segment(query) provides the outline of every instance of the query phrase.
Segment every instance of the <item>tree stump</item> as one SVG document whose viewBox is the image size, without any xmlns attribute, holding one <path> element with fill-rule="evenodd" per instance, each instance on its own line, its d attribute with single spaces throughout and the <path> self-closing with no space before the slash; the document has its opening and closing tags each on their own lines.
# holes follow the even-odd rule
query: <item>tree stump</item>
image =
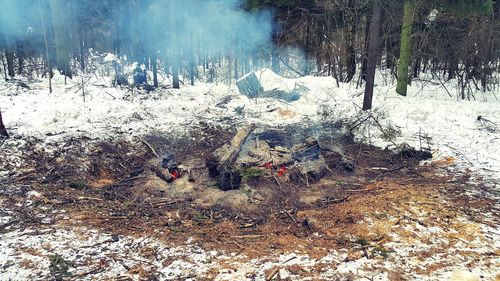
<svg viewBox="0 0 500 281">
<path fill-rule="evenodd" d="M 239 189 L 241 181 L 241 176 L 238 170 L 234 165 L 235 162 L 241 150 L 249 135 L 256 129 L 253 123 L 238 130 L 237 132 L 230 142 L 215 150 L 206 160 L 206 165 L 208 169 L 210 177 L 218 179 L 218 185 L 221 190 Z"/>
</svg>

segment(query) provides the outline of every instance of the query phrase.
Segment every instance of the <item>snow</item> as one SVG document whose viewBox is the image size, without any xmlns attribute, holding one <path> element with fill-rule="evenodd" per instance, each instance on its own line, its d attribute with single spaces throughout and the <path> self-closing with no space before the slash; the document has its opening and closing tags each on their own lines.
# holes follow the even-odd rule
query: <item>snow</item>
<svg viewBox="0 0 500 281">
<path fill-rule="evenodd" d="M 116 62 L 120 63 L 120 59 L 117 58 L 114 54 L 110 53 L 109 53 L 104 57 L 104 61 L 107 62 Z"/>
<path fill-rule="evenodd" d="M 22 150 L 28 138 L 37 138 L 43 141 L 37 149 L 51 149 L 49 144 L 61 144 L 68 137 L 87 136 L 94 140 L 113 138 L 136 139 L 150 133 L 165 133 L 186 134 L 201 121 L 216 124 L 224 124 L 225 120 L 236 123 L 254 123 L 267 126 L 281 126 L 289 124 L 300 124 L 305 121 L 318 122 L 326 120 L 351 119 L 360 115 L 363 91 L 352 84 L 341 84 L 337 87 L 334 78 L 309 76 L 296 79 L 283 78 L 266 68 L 256 73 L 266 91 L 276 89 L 291 91 L 298 85 L 303 85 L 309 89 L 299 100 L 289 103 L 269 98 L 250 99 L 238 93 L 233 85 L 199 83 L 195 86 L 184 86 L 181 90 L 165 89 L 149 93 L 131 92 L 127 89 L 111 88 L 109 78 L 91 78 L 85 86 L 85 100 L 83 95 L 79 79 L 71 80 L 65 86 L 63 76 L 56 75 L 53 81 L 54 93 L 48 93 L 46 79 L 30 83 L 31 90 L 25 90 L 0 81 L 0 103 L 4 122 L 12 137 L 1 144 L 3 160 L 18 168 L 22 167 Z M 99 253 L 84 247 L 108 240 L 111 236 L 86 229 L 74 230 L 61 229 L 30 235 L 30 229 L 0 234 L 0 279 L 32 279 L 47 276 L 49 267 L 48 256 L 57 253 L 73 262 L 85 265 L 78 270 L 93 270 L 102 259 L 109 263 L 109 268 L 98 276 L 102 280 L 129 274 L 122 263 L 128 261 L 128 266 L 153 263 L 165 280 L 188 279 L 215 272 L 212 278 L 216 280 L 245 280 L 251 275 L 257 276 L 256 280 L 264 280 L 263 272 L 279 265 L 300 265 L 308 269 L 321 262 L 331 264 L 322 274 L 320 278 L 335 279 L 339 274 L 352 272 L 376 280 L 388 280 L 387 272 L 381 272 L 381 268 L 401 267 L 411 271 L 441 257 L 433 256 L 423 262 L 414 256 L 415 251 L 424 251 L 449 241 L 436 239 L 416 249 L 402 242 L 392 242 L 385 245 L 394 249 L 407 260 L 399 261 L 362 258 L 351 262 L 343 262 L 345 253 L 332 251 L 322 259 L 316 260 L 305 255 L 287 254 L 251 260 L 236 254 L 207 251 L 190 242 L 182 246 L 170 247 L 152 238 L 143 243 L 137 243 L 140 239 L 122 236 L 118 242 L 110 243 Z M 480 116 L 500 125 L 500 102 L 493 97 L 499 92 L 486 93 L 475 101 L 460 101 L 448 96 L 441 86 L 415 80 L 406 98 L 395 94 L 395 85 L 380 75 L 375 91 L 373 114 L 382 124 L 389 124 L 401 131 L 401 136 L 393 141 L 419 147 L 422 140 L 419 134 L 431 137 L 433 161 L 453 156 L 457 161 L 453 168 L 458 177 L 467 169 L 473 171 L 476 178 L 471 178 L 471 193 L 474 189 L 474 181 L 480 177 L 489 184 L 492 196 L 498 196 L 498 184 L 500 177 L 499 133 L 482 128 L 476 119 Z M 469 273 L 463 271 L 468 261 L 455 258 L 455 268 L 442 269 L 433 277 L 415 276 L 415 280 L 444 280 L 460 274 L 469 276 L 472 281 L 477 274 L 486 274 L 494 279 L 496 272 L 490 269 Z M 498 233 L 493 229 L 483 226 L 485 232 L 493 233 L 493 245 L 474 240 L 463 247 L 484 254 L 499 246 Z M 382 147 L 391 146 L 391 142 L 382 139 L 375 125 L 358 132 L 357 137 Z M 425 236 L 441 235 L 446 231 L 438 227 L 425 228 L 416 224 L 407 226 L 406 230 Z M 143 248 L 145 244 L 156 249 L 160 257 L 154 261 L 144 256 L 134 247 Z M 7 212 L 0 212 L 0 223 L 8 223 L 11 218 Z M 281 277 L 288 276 L 293 280 L 299 280 L 283 267 L 279 271 Z M 222 106 L 216 105 L 229 94 L 232 100 Z M 8 177 L 13 172 L 0 170 L 0 179 Z M 104 61 L 116 61 L 112 54 L 108 54 Z M 234 271 L 223 266 L 228 263 L 239 270 Z M 34 190 L 28 197 L 41 196 Z M 458 249 L 448 255 L 459 254 Z M 452 82 L 446 88 L 454 89 Z M 26 253 L 25 248 L 36 249 Z M 18 266 L 23 260 L 26 267 Z M 35 264 L 35 268 L 29 268 L 28 264 Z M 283 114 L 284 110 L 295 114 Z M 398 241 L 398 236 L 394 234 L 394 241 Z M 243 107 L 241 114 L 237 109 Z"/>
</svg>

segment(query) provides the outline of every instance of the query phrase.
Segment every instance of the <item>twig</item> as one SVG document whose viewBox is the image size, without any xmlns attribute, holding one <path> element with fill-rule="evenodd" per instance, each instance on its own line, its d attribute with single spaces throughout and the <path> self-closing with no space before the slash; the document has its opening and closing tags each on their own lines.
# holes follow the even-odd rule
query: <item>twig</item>
<svg viewBox="0 0 500 281">
<path fill-rule="evenodd" d="M 245 239 L 260 238 L 264 236 L 262 235 L 241 235 L 237 236 L 231 236 L 232 238 L 241 239 Z"/>
<path fill-rule="evenodd" d="M 90 275 L 96 274 L 101 272 L 105 270 L 105 267 L 100 267 L 89 271 L 76 274 L 71 280 L 77 280 L 85 276 Z"/>
<path fill-rule="evenodd" d="M 103 199 L 94 197 L 89 197 L 81 196 L 77 198 L 78 201 L 82 201 L 86 200 L 93 201 L 91 200 L 96 201 L 103 201 Z"/>
<path fill-rule="evenodd" d="M 445 85 L 440 78 L 439 75 L 436 75 L 436 77 L 446 91 L 451 98 L 452 96 L 452 95 L 448 90 Z"/>
<path fill-rule="evenodd" d="M 114 217 L 81 217 L 78 219 L 83 220 L 115 220 L 128 219 L 128 217 L 124 216 L 118 216 Z"/>
<path fill-rule="evenodd" d="M 128 181 L 132 181 L 144 178 L 146 178 L 146 176 L 144 175 L 139 175 L 137 176 L 125 178 L 119 181 L 119 183 L 128 182 Z"/>
<path fill-rule="evenodd" d="M 160 157 L 153 147 L 145 140 L 143 139 L 140 140 L 151 150 L 151 152 L 158 158 Z"/>
<path fill-rule="evenodd" d="M 281 184 L 276 176 L 273 174 L 273 177 L 277 183 L 280 189 L 282 188 Z"/>
<path fill-rule="evenodd" d="M 110 96 L 115 100 L 116 100 L 116 97 L 115 97 L 111 94 L 106 91 L 103 91 Z"/>
<path fill-rule="evenodd" d="M 265 279 L 267 281 L 271 281 L 279 272 L 280 268 L 278 267 L 274 269 Z"/>
<path fill-rule="evenodd" d="M 285 210 L 285 212 L 292 220 L 296 225 L 300 225 L 296 220 L 289 212 Z"/>
<path fill-rule="evenodd" d="M 163 205 L 161 204 L 170 205 L 175 204 L 179 202 L 180 201 L 174 200 L 167 199 L 163 200 L 160 200 L 155 202 L 151 202 L 152 205 Z"/>
</svg>

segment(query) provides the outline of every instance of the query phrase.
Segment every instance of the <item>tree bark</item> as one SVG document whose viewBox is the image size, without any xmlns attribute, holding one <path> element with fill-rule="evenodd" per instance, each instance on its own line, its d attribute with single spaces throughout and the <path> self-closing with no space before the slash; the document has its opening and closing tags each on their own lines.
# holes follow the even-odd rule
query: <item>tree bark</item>
<svg viewBox="0 0 500 281">
<path fill-rule="evenodd" d="M 371 109 L 372 105 L 374 82 L 378 51 L 379 36 L 381 13 L 382 15 L 382 7 L 379 0 L 374 0 L 373 8 L 372 19 L 370 26 L 369 46 L 368 55 L 367 69 L 367 73 L 363 106 L 363 110 L 367 110 Z"/>
<path fill-rule="evenodd" d="M 408 69 L 410 64 L 411 56 L 411 37 L 414 20 L 415 5 L 414 0 L 404 0 L 403 9 L 403 20 L 400 43 L 400 52 L 398 72 L 398 76 L 396 92 L 403 96 L 407 96 L 407 89 L 409 72 Z"/>
<path fill-rule="evenodd" d="M 8 138 L 9 136 L 9 135 L 3 123 L 2 115 L 1 112 L 1 108 L 0 110 L 0 136 L 2 136 Z"/>
</svg>

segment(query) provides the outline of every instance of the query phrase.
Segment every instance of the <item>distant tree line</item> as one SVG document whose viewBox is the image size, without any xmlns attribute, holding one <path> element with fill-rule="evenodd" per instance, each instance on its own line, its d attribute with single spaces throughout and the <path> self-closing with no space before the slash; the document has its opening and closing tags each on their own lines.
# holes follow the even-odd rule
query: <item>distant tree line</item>
<svg viewBox="0 0 500 281">
<path fill-rule="evenodd" d="M 500 21 L 497 16 L 500 10 L 500 1 L 482 0 L 250 0 L 243 1 L 197 0 L 5 0 L 0 11 L 0 48 L 5 80 L 16 75 L 52 75 L 52 66 L 70 79 L 75 73 L 92 71 L 91 53 L 112 53 L 122 60 L 143 64 L 154 73 L 154 86 L 158 86 L 158 70 L 171 74 L 173 87 L 180 88 L 179 75 L 186 76 L 191 84 L 196 80 L 235 79 L 256 68 L 269 65 L 277 74 L 285 70 L 301 75 L 332 75 L 338 82 L 352 82 L 359 86 L 367 81 L 368 86 L 373 88 L 375 67 L 385 70 L 397 79 L 397 93 L 406 95 L 406 86 L 426 73 L 442 81 L 457 78 L 463 88 L 462 98 L 467 99 L 472 89 L 486 91 L 496 82 L 494 74 L 499 68 Z M 228 3 L 236 4 L 239 12 L 230 18 L 235 21 L 199 20 L 208 8 L 212 12 Z M 272 16 L 267 41 L 261 39 L 256 31 L 267 29 L 260 22 L 266 20 L 265 13 Z M 290 57 L 290 48 L 301 49 L 303 63 L 298 66 Z M 220 32 L 235 40 L 218 44 L 202 33 L 220 37 Z M 240 13 L 259 15 L 254 20 L 241 21 L 237 17 Z M 240 24 L 238 30 L 229 27 Z"/>
</svg>

